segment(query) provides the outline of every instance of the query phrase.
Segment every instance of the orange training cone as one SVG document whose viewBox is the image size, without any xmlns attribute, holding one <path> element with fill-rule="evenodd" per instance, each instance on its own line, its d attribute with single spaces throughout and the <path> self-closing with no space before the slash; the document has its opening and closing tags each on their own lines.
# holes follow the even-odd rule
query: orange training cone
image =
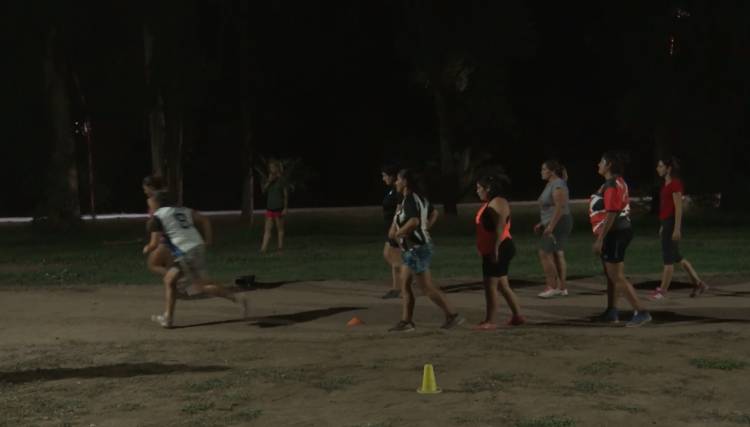
<svg viewBox="0 0 750 427">
<path fill-rule="evenodd" d="M 433 366 L 430 364 L 424 364 L 422 386 L 416 390 L 420 394 L 436 394 L 441 393 L 441 389 L 437 387 Z"/>
<path fill-rule="evenodd" d="M 352 319 L 347 322 L 347 326 L 352 327 L 350 326 L 355 326 L 362 325 L 365 323 L 355 315 Z"/>
</svg>

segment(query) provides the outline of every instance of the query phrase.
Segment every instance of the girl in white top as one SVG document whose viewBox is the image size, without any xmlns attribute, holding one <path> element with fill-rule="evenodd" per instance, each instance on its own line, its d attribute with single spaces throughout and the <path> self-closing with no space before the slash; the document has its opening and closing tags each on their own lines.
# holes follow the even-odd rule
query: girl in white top
<svg viewBox="0 0 750 427">
<path fill-rule="evenodd" d="M 151 240 L 143 249 L 143 253 L 147 254 L 157 248 L 162 237 L 166 238 L 167 245 L 172 251 L 176 265 L 167 271 L 163 279 L 165 287 L 165 310 L 163 314 L 151 316 L 153 320 L 165 328 L 171 328 L 173 323 L 176 294 L 179 290 L 190 296 L 202 293 L 228 299 L 233 302 L 242 304 L 245 317 L 247 316 L 247 300 L 236 296 L 228 289 L 214 282 L 207 277 L 205 265 L 205 246 L 212 241 L 212 229 L 209 220 L 198 212 L 186 207 L 175 207 L 167 192 L 156 192 L 148 201 L 155 212 L 150 224 Z M 195 223 L 201 228 L 202 234 L 197 230 Z"/>
</svg>

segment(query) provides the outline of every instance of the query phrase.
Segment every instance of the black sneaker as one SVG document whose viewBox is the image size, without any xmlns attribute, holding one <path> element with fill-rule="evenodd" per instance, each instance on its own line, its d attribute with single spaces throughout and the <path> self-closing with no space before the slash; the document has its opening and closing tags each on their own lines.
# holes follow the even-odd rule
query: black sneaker
<svg viewBox="0 0 750 427">
<path fill-rule="evenodd" d="M 396 289 L 391 289 L 385 294 L 380 298 L 384 299 L 388 299 L 399 298 L 400 296 L 400 291 Z"/>
<path fill-rule="evenodd" d="M 465 321 L 465 319 L 457 313 L 447 317 L 445 321 L 441 327 L 443 329 L 450 329 L 456 326 L 463 324 Z"/>
<path fill-rule="evenodd" d="M 413 322 L 409 321 L 403 321 L 403 320 L 398 322 L 395 326 L 389 329 L 389 332 L 407 332 L 414 331 L 415 329 L 415 325 Z"/>
</svg>

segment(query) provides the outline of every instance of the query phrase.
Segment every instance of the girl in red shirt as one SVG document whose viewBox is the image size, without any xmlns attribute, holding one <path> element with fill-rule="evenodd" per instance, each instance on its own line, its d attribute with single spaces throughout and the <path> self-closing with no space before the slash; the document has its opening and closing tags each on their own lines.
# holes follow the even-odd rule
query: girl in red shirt
<svg viewBox="0 0 750 427">
<path fill-rule="evenodd" d="M 681 239 L 682 210 L 682 197 L 684 189 L 680 176 L 679 160 L 674 157 L 666 156 L 658 161 L 656 169 L 659 176 L 665 180 L 661 188 L 660 195 L 660 205 L 659 216 L 661 223 L 659 234 L 661 238 L 662 257 L 664 266 L 660 285 L 648 297 L 653 300 L 661 300 L 665 298 L 673 276 L 675 263 L 679 264 L 688 274 L 694 286 L 690 296 L 695 298 L 709 288 L 699 277 L 697 273 L 688 260 L 684 259 L 680 254 L 678 243 Z"/>
</svg>

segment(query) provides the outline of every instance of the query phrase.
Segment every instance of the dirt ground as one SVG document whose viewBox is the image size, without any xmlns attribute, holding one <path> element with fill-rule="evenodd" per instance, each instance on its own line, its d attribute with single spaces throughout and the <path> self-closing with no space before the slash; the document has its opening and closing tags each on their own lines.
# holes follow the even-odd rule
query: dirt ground
<svg viewBox="0 0 750 427">
<path fill-rule="evenodd" d="M 675 283 L 670 300 L 647 303 L 655 322 L 639 329 L 593 323 L 590 318 L 604 308 L 601 277 L 572 279 L 570 297 L 552 300 L 537 299 L 541 284 L 524 282 L 514 283 L 529 324 L 485 333 L 470 330 L 483 317 L 483 294 L 475 280 L 440 281 L 455 306 L 469 321 L 455 330 L 440 331 L 441 312 L 422 296 L 416 306 L 417 331 L 398 334 L 386 332 L 399 318 L 399 301 L 379 299 L 386 289 L 382 283 L 325 281 L 268 284 L 267 289 L 250 291 L 252 318 L 242 320 L 240 309 L 227 301 L 211 299 L 178 302 L 175 329 L 165 331 L 148 319 L 162 308 L 162 293 L 158 285 L 0 291 L 0 425 L 163 426 L 181 425 L 334 426 L 623 426 L 639 425 L 722 426 L 750 425 L 750 285 L 745 278 L 713 277 L 711 294 L 691 300 L 685 284 Z M 425 362 L 433 364 L 441 395 L 418 395 Z M 645 288 L 655 286 L 648 278 L 633 278 L 645 299 Z M 365 325 L 346 327 L 353 315 L 363 320 Z M 501 316 L 509 314 L 503 304 Z"/>
</svg>

